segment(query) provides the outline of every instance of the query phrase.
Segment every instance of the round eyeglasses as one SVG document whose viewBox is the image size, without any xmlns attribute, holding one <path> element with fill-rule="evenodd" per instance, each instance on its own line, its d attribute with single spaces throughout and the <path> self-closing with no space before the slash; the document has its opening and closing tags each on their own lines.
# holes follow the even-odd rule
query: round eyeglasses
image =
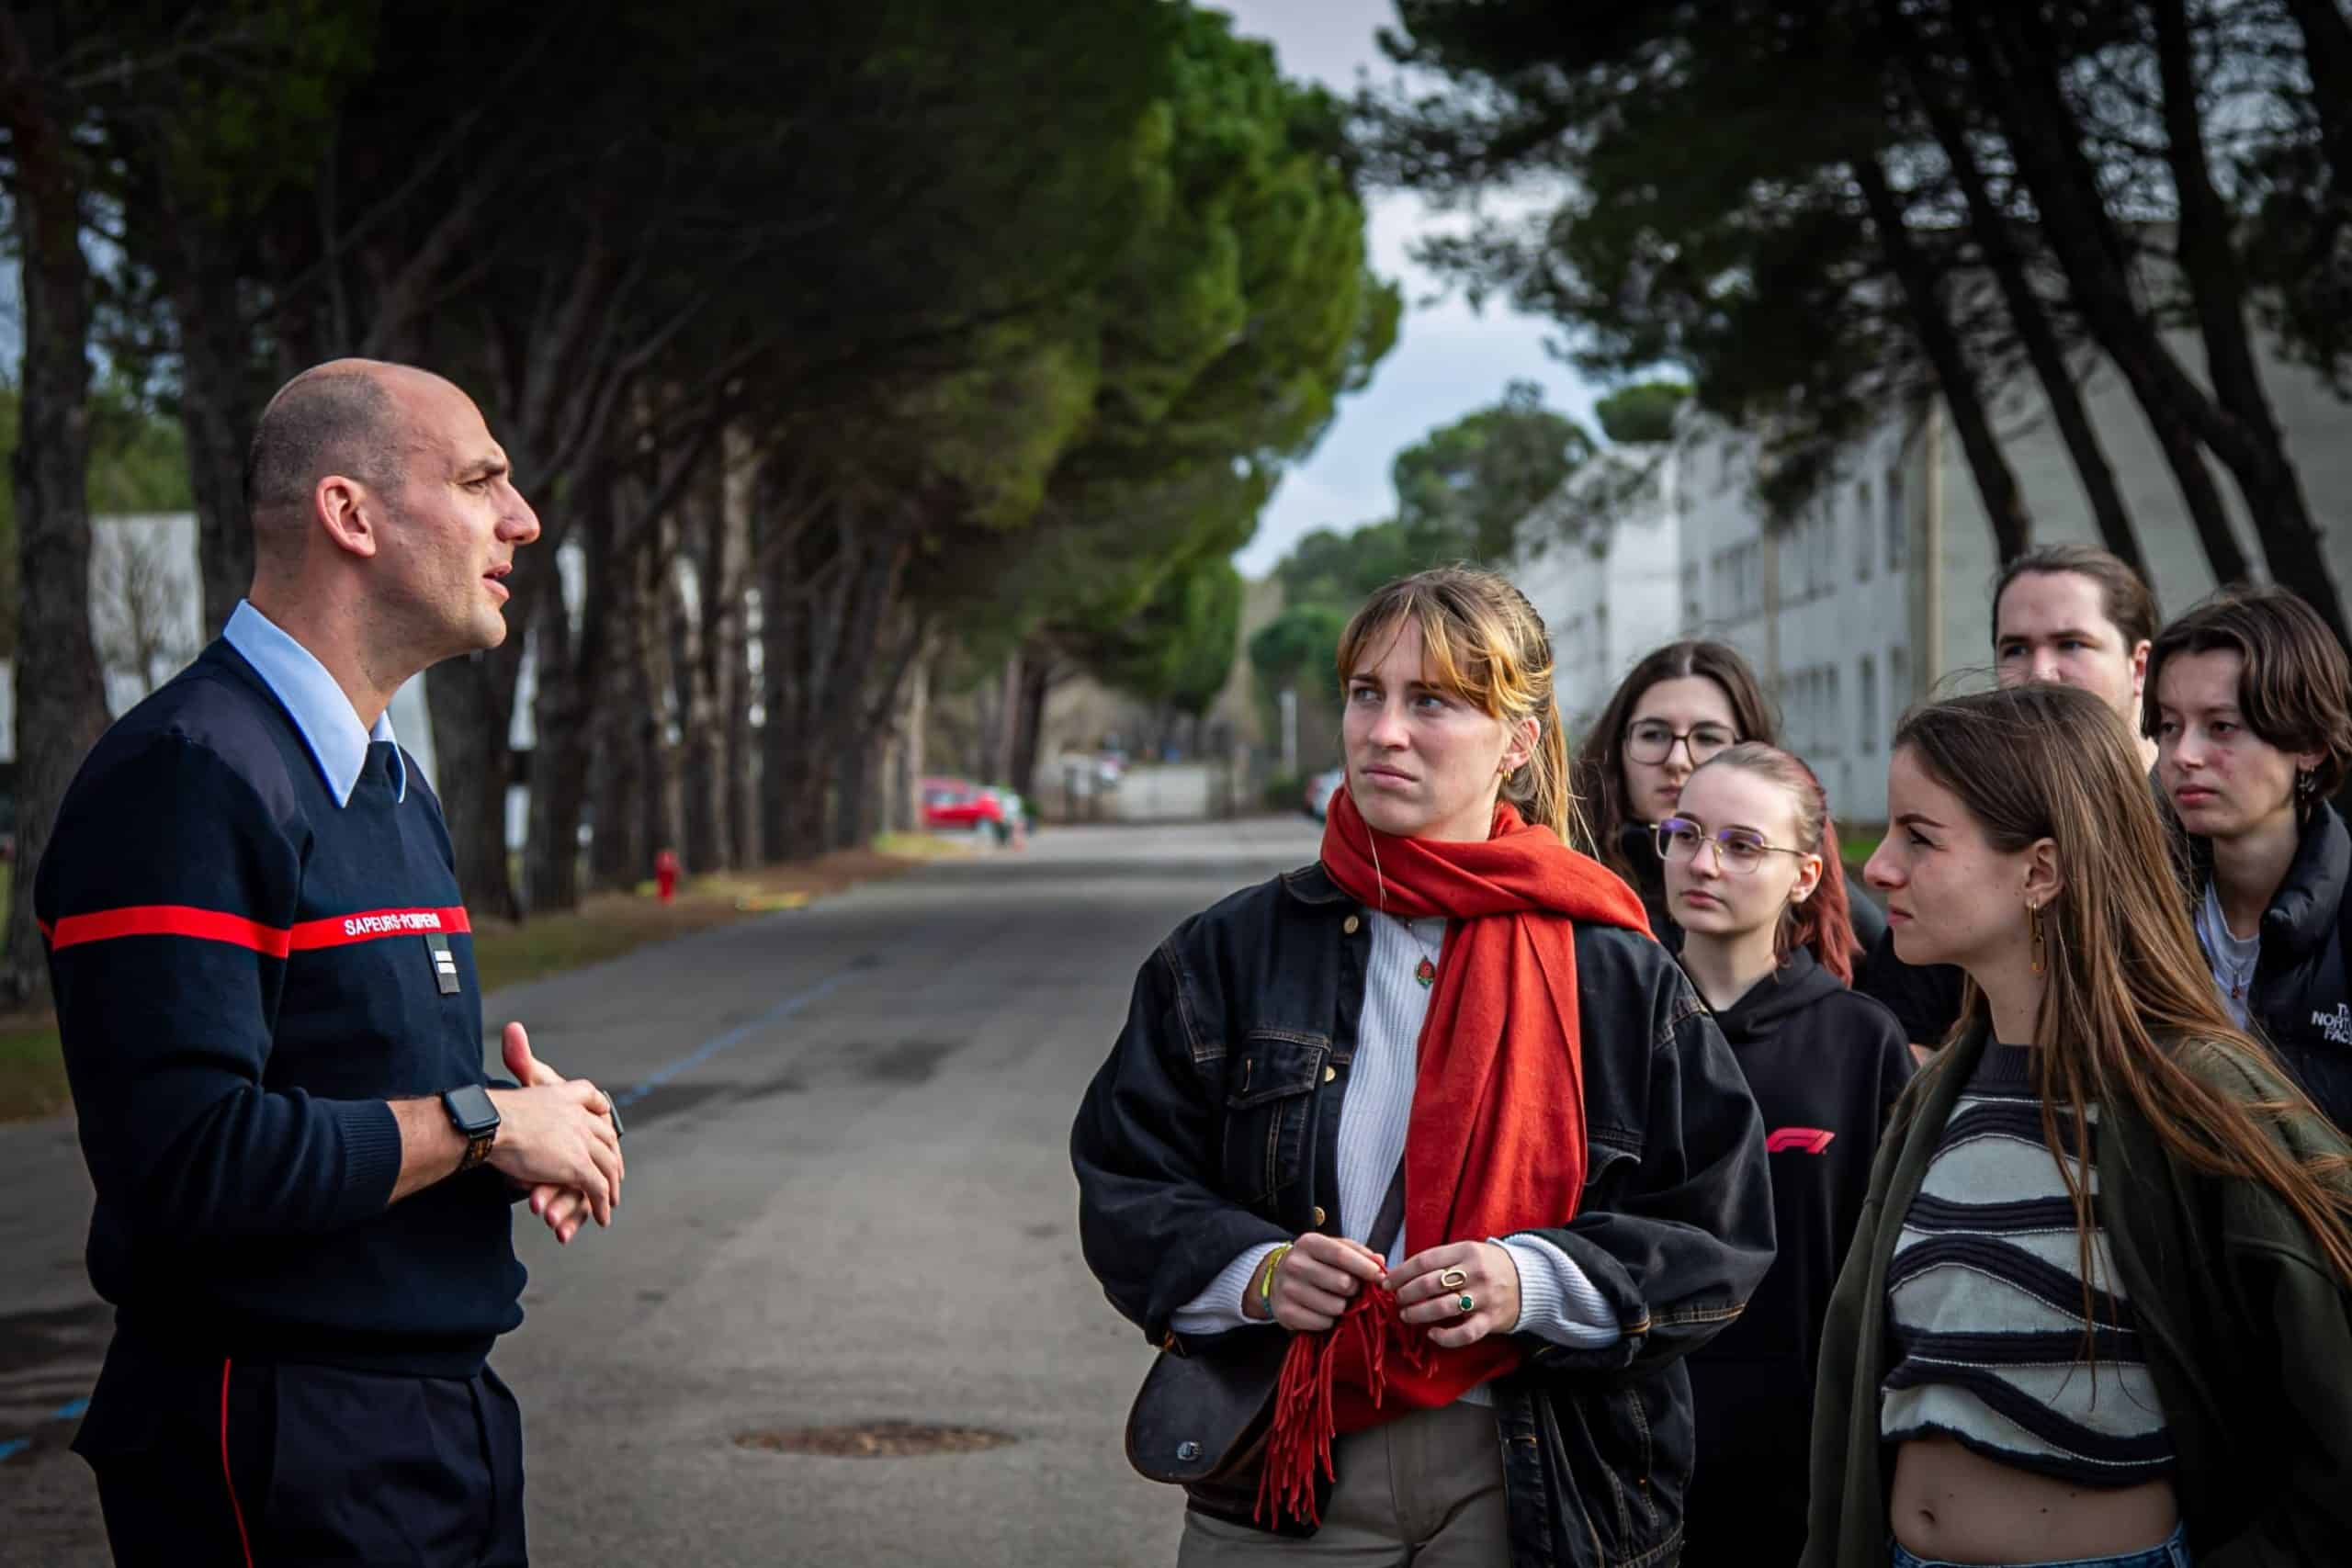
<svg viewBox="0 0 2352 1568">
<path fill-rule="evenodd" d="M 1687 731 L 1678 731 L 1663 721 L 1646 720 L 1629 727 L 1624 735 L 1625 751 L 1634 761 L 1652 765 L 1664 763 L 1679 742 L 1684 746 L 1694 767 L 1737 742 L 1737 737 L 1726 727 L 1704 722 Z"/>
<path fill-rule="evenodd" d="M 1657 825 L 1655 835 L 1657 850 L 1662 860 L 1671 863 L 1693 863 L 1702 845 L 1713 844 L 1718 867 L 1731 874 L 1743 875 L 1754 872 L 1769 852 L 1803 856 L 1806 852 L 1770 845 L 1747 829 L 1728 828 L 1711 833 L 1701 823 L 1684 817 L 1669 817 Z"/>
</svg>

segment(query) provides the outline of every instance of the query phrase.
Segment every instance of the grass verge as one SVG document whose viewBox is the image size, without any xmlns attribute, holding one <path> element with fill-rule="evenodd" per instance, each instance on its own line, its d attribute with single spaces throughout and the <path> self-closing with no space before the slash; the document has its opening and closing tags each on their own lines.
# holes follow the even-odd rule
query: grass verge
<svg viewBox="0 0 2352 1568">
<path fill-rule="evenodd" d="M 518 924 L 486 918 L 476 922 L 474 935 L 477 967 L 484 994 L 623 955 L 639 947 L 776 910 L 793 908 L 868 880 L 897 874 L 925 860 L 967 852 L 968 847 L 919 835 L 885 835 L 872 851 L 838 852 L 813 862 L 690 880 L 669 906 L 659 902 L 650 883 L 635 892 L 592 894 L 577 911 L 547 916 Z M 45 1011 L 0 1015 L 0 1122 L 29 1120 L 68 1109 L 70 1099 L 53 1018 Z M 0 921 L 6 921 L 6 878 L 0 874 Z"/>
</svg>

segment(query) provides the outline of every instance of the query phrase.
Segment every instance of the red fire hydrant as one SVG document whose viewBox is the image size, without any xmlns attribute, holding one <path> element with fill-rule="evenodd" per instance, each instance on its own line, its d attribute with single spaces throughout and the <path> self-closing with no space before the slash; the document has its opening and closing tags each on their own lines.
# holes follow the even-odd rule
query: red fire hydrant
<svg viewBox="0 0 2352 1568">
<path fill-rule="evenodd" d="M 676 889 L 680 868 L 678 858 L 673 851 L 665 848 L 657 852 L 654 863 L 654 871 L 658 897 L 664 904 L 673 903 Z"/>
</svg>

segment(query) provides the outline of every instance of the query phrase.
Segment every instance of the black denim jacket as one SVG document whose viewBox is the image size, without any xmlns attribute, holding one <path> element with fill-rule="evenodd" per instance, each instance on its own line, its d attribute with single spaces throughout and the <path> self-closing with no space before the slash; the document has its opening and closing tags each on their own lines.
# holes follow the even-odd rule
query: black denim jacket
<svg viewBox="0 0 2352 1568">
<path fill-rule="evenodd" d="M 1568 1348 L 1524 1335 L 1525 1363 L 1494 1385 L 1515 1567 L 1659 1568 L 1677 1561 L 1693 1443 L 1690 1395 L 1680 1359 L 1736 1316 L 1774 1256 L 1771 1198 L 1760 1119 L 1727 1045 L 1670 957 L 1649 938 L 1617 928 L 1577 926 L 1575 936 L 1589 1163 L 1581 1210 L 1566 1226 L 1535 1230 L 1579 1265 L 1615 1313 L 1623 1336 L 1602 1349 Z M 1370 938 L 1364 912 L 1316 865 L 1240 892 L 1181 925 L 1143 966 L 1121 1038 L 1087 1091 L 1072 1133 L 1084 1252 L 1112 1303 L 1156 1343 L 1167 1343 L 1172 1316 L 1243 1249 L 1316 1228 L 1337 1233 L 1337 1139 L 1364 994 Z M 1194 1494 L 1192 1506 L 1246 1524 L 1254 1485 L 1226 1495 Z"/>
</svg>

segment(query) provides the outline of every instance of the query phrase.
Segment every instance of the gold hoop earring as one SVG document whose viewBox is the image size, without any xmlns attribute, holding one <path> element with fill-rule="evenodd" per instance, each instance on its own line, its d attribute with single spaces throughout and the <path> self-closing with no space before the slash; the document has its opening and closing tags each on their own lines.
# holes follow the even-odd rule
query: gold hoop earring
<svg viewBox="0 0 2352 1568">
<path fill-rule="evenodd" d="M 2031 972 L 2037 976 L 2044 973 L 2046 968 L 2046 942 L 2041 911 L 2039 906 L 2029 904 Z"/>
</svg>

